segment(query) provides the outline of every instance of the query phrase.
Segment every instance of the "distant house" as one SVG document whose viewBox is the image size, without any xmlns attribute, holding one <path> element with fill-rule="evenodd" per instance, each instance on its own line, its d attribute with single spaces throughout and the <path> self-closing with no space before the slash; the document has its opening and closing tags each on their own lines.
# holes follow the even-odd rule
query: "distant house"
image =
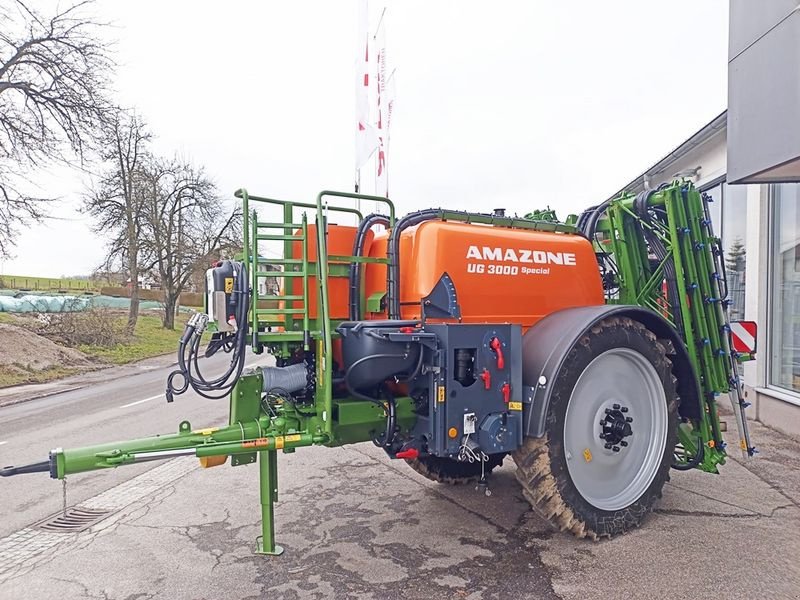
<svg viewBox="0 0 800 600">
<path fill-rule="evenodd" d="M 137 279 L 139 284 L 139 289 L 153 290 L 157 290 L 161 289 L 160 282 L 150 277 L 139 276 Z M 131 290 L 132 287 L 132 279 L 129 277 L 126 281 L 126 287 Z"/>
</svg>

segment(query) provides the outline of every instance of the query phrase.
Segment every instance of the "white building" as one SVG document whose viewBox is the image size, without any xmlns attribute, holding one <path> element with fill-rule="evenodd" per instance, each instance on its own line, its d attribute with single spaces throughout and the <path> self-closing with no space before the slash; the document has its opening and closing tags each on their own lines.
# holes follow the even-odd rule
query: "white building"
<svg viewBox="0 0 800 600">
<path fill-rule="evenodd" d="M 726 113 L 722 113 L 642 174 L 625 186 L 623 190 L 635 193 L 682 176 L 692 180 L 696 186 L 710 196 L 715 233 L 722 237 L 728 271 L 731 318 L 753 320 L 759 324 L 757 359 L 744 364 L 744 377 L 747 400 L 753 403 L 748 414 L 766 424 L 794 435 L 800 435 L 800 183 L 733 185 L 726 184 L 727 140 Z"/>
</svg>

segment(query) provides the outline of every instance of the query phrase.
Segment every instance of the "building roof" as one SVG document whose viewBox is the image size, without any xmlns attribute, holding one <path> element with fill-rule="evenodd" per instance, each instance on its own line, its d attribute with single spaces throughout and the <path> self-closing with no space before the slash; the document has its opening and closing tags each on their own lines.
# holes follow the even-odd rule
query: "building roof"
<svg viewBox="0 0 800 600">
<path fill-rule="evenodd" d="M 624 192 L 637 193 L 645 189 L 645 182 L 655 178 L 690 152 L 711 138 L 726 130 L 727 122 L 727 110 L 725 110 L 665 156 L 610 197 L 615 198 Z"/>
</svg>

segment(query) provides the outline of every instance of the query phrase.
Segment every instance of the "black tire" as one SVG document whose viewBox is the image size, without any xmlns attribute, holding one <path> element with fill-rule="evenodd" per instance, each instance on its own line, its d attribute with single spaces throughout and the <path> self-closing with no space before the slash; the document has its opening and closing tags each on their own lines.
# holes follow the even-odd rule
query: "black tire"
<svg viewBox="0 0 800 600">
<path fill-rule="evenodd" d="M 594 326 L 576 342 L 569 352 L 555 381 L 546 419 L 545 435 L 541 438 L 527 438 L 519 449 L 511 454 L 518 467 L 516 476 L 523 488 L 524 495 L 538 514 L 562 531 L 569 531 L 578 537 L 595 539 L 617 535 L 640 525 L 662 493 L 662 488 L 668 479 L 676 440 L 678 398 L 675 389 L 675 382 L 665 350 L 654 334 L 642 324 L 629 318 L 610 317 Z M 639 497 L 628 505 L 615 510 L 603 510 L 590 503 L 578 490 L 569 473 L 564 441 L 567 408 L 579 377 L 595 358 L 608 351 L 620 348 L 627 348 L 641 355 L 655 368 L 663 388 L 666 405 L 666 438 L 660 462 L 650 484 Z M 593 418 L 591 411 L 587 411 L 587 418 Z"/>
<path fill-rule="evenodd" d="M 406 460 L 407 464 L 418 473 L 433 481 L 453 485 L 459 485 L 477 483 L 480 478 L 481 468 L 480 463 L 461 462 L 454 459 L 431 456 L 414 459 Z M 489 459 L 484 466 L 484 470 L 487 475 L 495 468 L 501 465 L 506 455 L 501 453 L 489 455 Z"/>
</svg>

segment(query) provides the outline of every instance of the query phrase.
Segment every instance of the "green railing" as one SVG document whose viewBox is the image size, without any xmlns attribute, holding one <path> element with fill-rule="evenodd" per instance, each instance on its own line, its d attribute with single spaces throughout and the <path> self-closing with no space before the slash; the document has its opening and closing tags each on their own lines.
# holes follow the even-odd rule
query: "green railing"
<svg viewBox="0 0 800 600">
<path fill-rule="evenodd" d="M 327 233 L 328 213 L 335 213 L 353 216 L 359 223 L 364 219 L 360 210 L 348 207 L 329 205 L 324 200 L 329 197 L 374 202 L 386 205 L 391 227 L 395 221 L 395 208 L 387 198 L 368 195 L 328 191 L 319 192 L 315 204 L 250 195 L 244 188 L 234 194 L 242 200 L 244 255 L 250 272 L 251 298 L 251 323 L 254 351 L 261 352 L 265 345 L 279 358 L 288 358 L 301 341 L 305 351 L 314 350 L 319 367 L 315 401 L 326 434 L 333 440 L 332 370 L 331 366 L 334 331 L 340 320 L 332 318 L 329 285 L 329 277 L 348 277 L 350 265 L 356 262 L 387 263 L 386 259 L 345 255 L 328 256 Z M 250 207 L 255 203 L 280 208 L 280 220 L 259 220 L 258 212 Z M 313 212 L 316 229 L 316 261 L 309 260 L 309 245 L 308 212 Z M 281 242 L 283 250 L 280 257 L 261 256 L 258 242 Z M 284 282 L 275 293 L 260 294 L 258 282 L 262 278 L 273 278 Z M 317 314 L 311 319 L 309 307 L 310 293 L 317 294 Z M 309 290 L 309 280 L 313 272 L 317 289 Z M 299 259 L 293 251 L 293 244 L 300 244 L 301 249 Z M 292 282 L 299 278 L 301 282 L 300 294 Z M 299 209 L 303 211 L 298 223 L 296 213 Z M 274 305 L 262 307 L 265 302 Z"/>
</svg>

